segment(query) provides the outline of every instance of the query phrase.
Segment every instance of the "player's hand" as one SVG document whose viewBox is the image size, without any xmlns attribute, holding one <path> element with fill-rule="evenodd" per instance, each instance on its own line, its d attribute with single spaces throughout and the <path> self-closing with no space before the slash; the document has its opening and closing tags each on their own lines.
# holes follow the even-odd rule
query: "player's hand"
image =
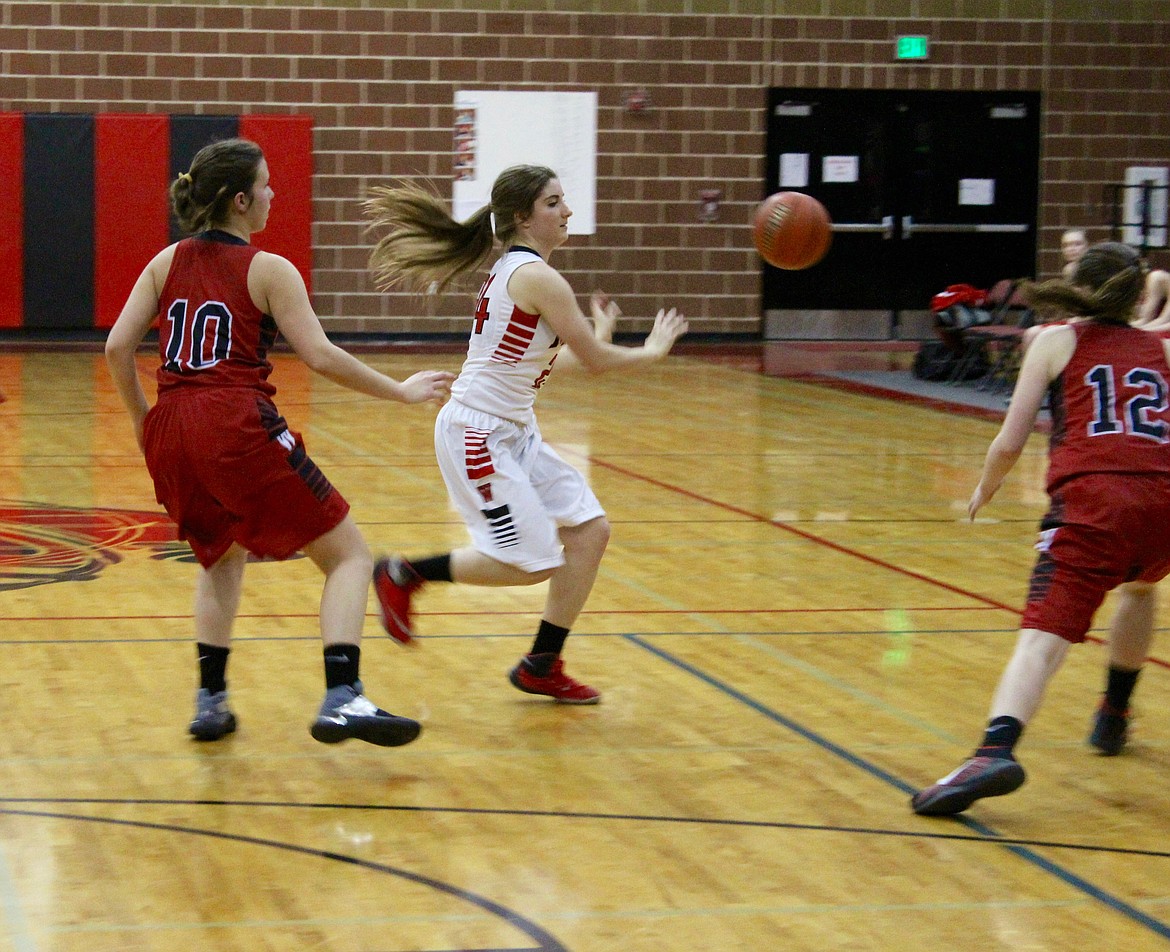
<svg viewBox="0 0 1170 952">
<path fill-rule="evenodd" d="M 613 334 L 617 320 L 623 314 L 616 303 L 605 292 L 598 290 L 593 292 L 590 299 L 591 311 L 594 323 L 594 334 L 596 339 L 607 343 L 612 341 Z"/>
<path fill-rule="evenodd" d="M 401 394 L 402 402 L 412 404 L 432 401 L 441 405 L 449 398 L 451 385 L 455 378 L 455 373 L 443 371 L 421 371 L 404 380 L 401 385 Z"/>
<path fill-rule="evenodd" d="M 688 324 L 684 316 L 672 308 L 668 310 L 660 310 L 657 315 L 653 326 L 643 346 L 649 351 L 657 356 L 662 357 L 669 353 L 675 342 L 688 331 Z"/>
<path fill-rule="evenodd" d="M 970 521 L 974 521 L 976 515 L 981 508 L 990 500 L 993 493 L 989 493 L 985 490 L 982 481 L 976 487 L 972 494 L 967 507 L 968 517 Z"/>
</svg>

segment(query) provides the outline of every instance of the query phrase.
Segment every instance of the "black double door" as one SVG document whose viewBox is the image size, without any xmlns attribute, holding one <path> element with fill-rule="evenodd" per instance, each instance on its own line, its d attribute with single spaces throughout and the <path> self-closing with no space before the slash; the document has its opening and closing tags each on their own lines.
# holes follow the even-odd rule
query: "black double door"
<svg viewBox="0 0 1170 952">
<path fill-rule="evenodd" d="M 824 260 L 806 271 L 782 271 L 763 264 L 763 304 L 769 336 L 907 337 L 905 314 L 928 312 L 931 296 L 951 284 L 968 283 L 985 289 L 1000 279 L 1032 276 L 1035 267 L 1039 164 L 1040 94 L 1021 92 L 856 91 L 773 87 L 769 95 L 766 194 L 787 190 L 809 192 L 826 206 L 834 222 L 833 244 Z M 819 333 L 817 315 L 831 331 Z"/>
</svg>

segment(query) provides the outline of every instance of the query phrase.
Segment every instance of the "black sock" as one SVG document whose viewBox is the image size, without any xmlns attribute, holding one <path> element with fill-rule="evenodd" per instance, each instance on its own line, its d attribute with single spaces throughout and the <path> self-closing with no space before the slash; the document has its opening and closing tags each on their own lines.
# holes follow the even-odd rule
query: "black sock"
<svg viewBox="0 0 1170 952">
<path fill-rule="evenodd" d="M 334 644 L 324 648 L 324 659 L 327 690 L 338 686 L 353 685 L 359 680 L 360 654 L 360 647 L 352 644 Z"/>
<path fill-rule="evenodd" d="M 1013 759 L 1013 749 L 1018 742 L 1024 729 L 1024 724 L 1016 718 L 1008 716 L 1003 716 L 992 719 L 989 723 L 982 744 L 975 752 L 975 756 L 993 757 L 1007 759 Z"/>
<path fill-rule="evenodd" d="M 1105 704 L 1115 712 L 1121 714 L 1127 711 L 1132 693 L 1142 669 L 1130 670 L 1110 666 L 1108 670 L 1107 683 L 1104 700 Z"/>
<path fill-rule="evenodd" d="M 531 650 L 531 654 L 550 654 L 554 656 L 559 656 L 563 649 L 566 640 L 569 634 L 569 629 L 555 625 L 542 619 Z"/>
<path fill-rule="evenodd" d="M 226 690 L 226 666 L 231 649 L 201 643 L 197 643 L 197 654 L 200 670 L 200 686 L 212 694 L 216 694 Z"/>
<path fill-rule="evenodd" d="M 451 557 L 449 553 L 409 562 L 419 577 L 426 581 L 437 582 L 452 582 L 451 569 Z"/>
<path fill-rule="evenodd" d="M 537 677 L 542 678 L 546 677 L 550 674 L 553 665 L 559 656 L 549 653 L 531 653 L 524 656 L 522 663 L 531 673 Z"/>
</svg>

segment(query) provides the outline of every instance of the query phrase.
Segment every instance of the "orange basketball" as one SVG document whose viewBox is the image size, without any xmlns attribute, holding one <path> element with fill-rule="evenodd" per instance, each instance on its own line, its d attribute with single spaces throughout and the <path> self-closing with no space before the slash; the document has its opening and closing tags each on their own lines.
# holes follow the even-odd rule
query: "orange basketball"
<svg viewBox="0 0 1170 952">
<path fill-rule="evenodd" d="M 787 270 L 801 270 L 816 264 L 825 256 L 832 241 L 831 220 L 825 207 L 816 199 L 806 193 L 787 191 L 772 194 L 757 206 L 753 224 L 753 237 L 755 245 L 762 258 L 774 267 Z"/>
</svg>

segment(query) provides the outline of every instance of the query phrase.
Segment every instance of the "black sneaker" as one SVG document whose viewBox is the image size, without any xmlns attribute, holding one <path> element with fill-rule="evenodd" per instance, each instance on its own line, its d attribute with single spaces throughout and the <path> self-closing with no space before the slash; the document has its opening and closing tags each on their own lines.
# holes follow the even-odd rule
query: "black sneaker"
<svg viewBox="0 0 1170 952">
<path fill-rule="evenodd" d="M 422 725 L 411 719 L 393 715 L 380 709 L 361 692 L 361 682 L 355 684 L 336 687 L 327 692 L 318 715 L 311 727 L 311 737 L 322 743 L 333 744 L 352 738 L 380 746 L 402 746 L 419 737 Z"/>
<path fill-rule="evenodd" d="M 1129 711 L 1118 712 L 1103 701 L 1095 714 L 1093 726 L 1088 742 L 1104 756 L 1117 756 L 1124 748 L 1128 739 Z"/>
<path fill-rule="evenodd" d="M 976 756 L 967 760 L 954 771 L 931 786 L 915 794 L 911 801 L 914 812 L 920 815 L 953 815 L 962 812 L 978 799 L 1007 794 L 1017 789 L 1024 783 L 1026 775 L 1021 765 L 1013 759 Z"/>
<path fill-rule="evenodd" d="M 196 694 L 196 713 L 189 726 L 189 733 L 196 739 L 202 741 L 214 741 L 236 730 L 237 722 L 235 717 L 228 707 L 226 690 L 213 694 L 201 687 Z"/>
</svg>

